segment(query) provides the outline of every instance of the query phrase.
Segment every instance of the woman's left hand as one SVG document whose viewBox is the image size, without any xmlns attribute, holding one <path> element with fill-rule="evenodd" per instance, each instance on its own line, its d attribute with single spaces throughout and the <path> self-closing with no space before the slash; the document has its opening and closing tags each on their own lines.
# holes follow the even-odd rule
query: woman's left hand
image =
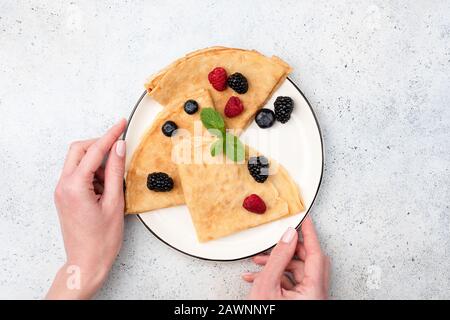
<svg viewBox="0 0 450 320">
<path fill-rule="evenodd" d="M 61 176 L 56 188 L 54 198 L 60 221 L 67 258 L 65 265 L 60 269 L 47 295 L 47 299 L 86 299 L 92 297 L 102 284 L 119 252 L 123 237 L 124 215 L 124 204 L 123 183 L 126 147 L 124 140 L 118 140 L 125 128 L 126 120 L 122 120 L 100 138 L 72 143 L 65 161 Z M 106 156 L 108 158 L 104 170 L 102 165 Z"/>
</svg>

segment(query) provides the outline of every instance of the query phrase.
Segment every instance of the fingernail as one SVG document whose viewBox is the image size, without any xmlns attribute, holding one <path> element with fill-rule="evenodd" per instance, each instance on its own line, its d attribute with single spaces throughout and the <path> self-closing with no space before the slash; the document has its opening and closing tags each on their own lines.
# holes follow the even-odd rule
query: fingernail
<svg viewBox="0 0 450 320">
<path fill-rule="evenodd" d="M 286 231 L 283 235 L 281 239 L 282 242 L 285 243 L 290 243 L 294 237 L 296 232 L 294 229 L 290 227 Z"/>
<path fill-rule="evenodd" d="M 249 277 L 254 273 L 250 272 L 244 272 L 246 273 L 242 273 L 241 276 L 244 277 Z"/>
<path fill-rule="evenodd" d="M 117 126 L 122 125 L 124 121 L 127 121 L 125 120 L 127 119 L 123 118 L 121 119 L 117 122 L 116 122 L 115 126 Z"/>
<path fill-rule="evenodd" d="M 118 140 L 116 146 L 116 154 L 120 157 L 124 157 L 126 150 L 126 145 L 124 140 Z"/>
</svg>

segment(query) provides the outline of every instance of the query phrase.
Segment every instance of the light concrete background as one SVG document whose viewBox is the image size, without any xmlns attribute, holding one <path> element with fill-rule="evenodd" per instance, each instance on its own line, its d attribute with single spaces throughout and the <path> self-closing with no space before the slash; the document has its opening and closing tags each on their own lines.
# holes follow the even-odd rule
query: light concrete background
<svg viewBox="0 0 450 320">
<path fill-rule="evenodd" d="M 221 45 L 257 49 L 267 54 L 277 54 L 295 67 L 292 77 L 309 99 L 316 112 L 323 130 L 326 160 L 323 184 L 312 212 L 324 249 L 332 258 L 331 297 L 337 299 L 450 298 L 450 173 L 450 1 L 63 1 L 27 1 L 1 0 L 0 8 L 0 298 L 42 298 L 64 259 L 64 252 L 52 196 L 69 142 L 99 135 L 119 118 L 128 116 L 134 103 L 142 92 L 145 78 L 187 52 L 212 45 Z M 123 249 L 99 298 L 139 298 L 244 298 L 250 287 L 240 280 L 240 272 L 257 269 L 248 261 L 225 263 L 204 262 L 182 255 L 160 242 L 135 218 L 127 218 Z"/>
</svg>

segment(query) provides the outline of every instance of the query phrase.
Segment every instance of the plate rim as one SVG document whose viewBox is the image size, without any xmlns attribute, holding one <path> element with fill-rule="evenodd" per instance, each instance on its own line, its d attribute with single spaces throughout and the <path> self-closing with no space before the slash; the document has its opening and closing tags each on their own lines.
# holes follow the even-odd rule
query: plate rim
<svg viewBox="0 0 450 320">
<path fill-rule="evenodd" d="M 324 155 L 323 140 L 322 131 L 316 115 L 309 101 L 306 97 L 302 91 L 294 82 L 288 77 L 285 79 L 288 80 L 301 95 L 306 102 L 313 116 L 315 122 L 318 129 L 320 139 L 321 149 L 321 156 L 322 160 L 321 171 L 319 182 L 314 196 L 309 208 L 299 223 L 295 228 L 297 232 L 301 225 L 310 212 L 313 207 L 319 192 L 322 182 L 323 178 L 324 166 Z M 229 262 L 233 261 L 237 261 L 249 258 L 262 253 L 271 249 L 276 245 L 276 243 L 269 247 L 256 253 L 252 254 L 242 257 L 231 259 L 215 259 L 207 258 L 195 255 L 184 251 L 175 247 L 167 242 L 155 233 L 143 220 L 139 214 L 135 214 L 140 221 L 145 227 L 151 233 L 159 240 L 171 248 L 179 252 L 188 256 L 206 261 Z M 138 107 L 143 99 L 147 94 L 147 90 L 145 90 L 140 97 L 134 106 L 128 118 L 127 125 L 122 136 L 122 140 L 125 140 L 128 131 L 129 125 Z M 124 186 L 125 184 L 125 178 L 124 180 Z"/>
</svg>

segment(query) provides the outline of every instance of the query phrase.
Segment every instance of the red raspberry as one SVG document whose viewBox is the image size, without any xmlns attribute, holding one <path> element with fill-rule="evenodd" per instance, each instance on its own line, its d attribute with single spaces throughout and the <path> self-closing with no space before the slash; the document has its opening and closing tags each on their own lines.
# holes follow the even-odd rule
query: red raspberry
<svg viewBox="0 0 450 320">
<path fill-rule="evenodd" d="M 242 113 L 244 109 L 244 107 L 241 101 L 238 97 L 232 96 L 232 98 L 231 96 L 226 104 L 224 111 L 225 115 L 229 118 L 235 117 Z"/>
<path fill-rule="evenodd" d="M 217 67 L 211 71 L 208 75 L 208 79 L 212 86 L 218 91 L 223 91 L 226 89 L 227 85 L 227 74 L 225 69 L 221 67 Z"/>
<path fill-rule="evenodd" d="M 252 194 L 245 198 L 243 203 L 243 207 L 247 210 L 254 213 L 263 214 L 266 210 L 266 206 L 264 202 L 259 196 L 255 194 Z"/>
</svg>

